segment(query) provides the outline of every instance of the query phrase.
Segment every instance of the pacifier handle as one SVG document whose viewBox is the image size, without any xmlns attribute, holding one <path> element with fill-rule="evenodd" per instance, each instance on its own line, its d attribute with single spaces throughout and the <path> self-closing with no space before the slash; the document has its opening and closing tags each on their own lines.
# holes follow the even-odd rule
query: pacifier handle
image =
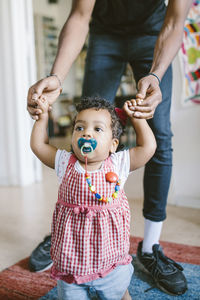
<svg viewBox="0 0 200 300">
<path fill-rule="evenodd" d="M 92 146 L 89 144 L 86 146 L 88 147 L 92 150 L 88 153 L 87 154 L 83 152 L 83 148 L 85 147 L 85 144 L 83 144 L 80 150 L 81 150 L 81 154 L 84 156 L 86 156 L 90 154 L 94 151 Z"/>
</svg>

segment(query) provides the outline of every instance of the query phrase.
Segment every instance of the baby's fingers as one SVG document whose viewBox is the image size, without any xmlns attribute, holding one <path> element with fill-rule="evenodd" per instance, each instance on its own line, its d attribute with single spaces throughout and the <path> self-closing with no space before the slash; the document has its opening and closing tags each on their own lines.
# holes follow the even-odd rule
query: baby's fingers
<svg viewBox="0 0 200 300">
<path fill-rule="evenodd" d="M 129 109 L 130 101 L 126 101 L 123 106 L 123 109 L 127 112 Z"/>
<path fill-rule="evenodd" d="M 136 106 L 137 103 L 135 99 L 131 99 L 130 102 L 131 103 L 130 106 Z"/>
<path fill-rule="evenodd" d="M 126 101 L 124 104 L 123 108 L 127 115 L 130 117 L 132 116 L 133 112 L 131 109 L 132 106 L 131 105 L 130 107 L 131 103 L 130 101 Z"/>
<path fill-rule="evenodd" d="M 128 108 L 130 111 L 134 111 L 135 109 L 135 105 L 136 107 L 137 103 L 135 99 L 132 99 L 127 101 Z"/>
<path fill-rule="evenodd" d="M 49 111 L 48 110 L 48 106 L 49 108 L 48 101 L 43 97 L 42 97 L 38 99 L 37 102 L 37 108 L 41 109 L 43 112 Z"/>
</svg>

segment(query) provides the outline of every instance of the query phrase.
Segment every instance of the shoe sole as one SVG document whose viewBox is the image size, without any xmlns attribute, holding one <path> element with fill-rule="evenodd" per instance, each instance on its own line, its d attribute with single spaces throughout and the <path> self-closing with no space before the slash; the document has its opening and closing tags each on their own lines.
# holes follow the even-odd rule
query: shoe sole
<svg viewBox="0 0 200 300">
<path fill-rule="evenodd" d="M 187 287 L 185 290 L 185 291 L 177 293 L 174 293 L 170 292 L 160 285 L 158 281 L 154 279 L 152 275 L 144 266 L 140 261 L 138 257 L 136 255 L 136 261 L 135 261 L 138 266 L 140 270 L 151 276 L 151 277 L 158 288 L 167 294 L 174 296 L 182 295 L 183 294 L 187 291 Z"/>
<path fill-rule="evenodd" d="M 52 267 L 53 263 L 53 262 L 44 268 L 37 271 L 33 271 L 36 273 L 40 273 L 50 269 Z"/>
</svg>

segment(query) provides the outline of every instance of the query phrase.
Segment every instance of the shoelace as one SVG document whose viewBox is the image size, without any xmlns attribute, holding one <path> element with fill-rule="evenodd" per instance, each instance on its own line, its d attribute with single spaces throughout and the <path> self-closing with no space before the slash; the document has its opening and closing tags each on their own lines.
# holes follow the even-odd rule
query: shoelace
<svg viewBox="0 0 200 300">
<path fill-rule="evenodd" d="M 154 277 L 158 277 L 159 273 L 160 273 L 159 270 L 159 260 L 164 261 L 162 262 L 169 264 L 167 265 L 175 267 L 177 268 L 182 271 L 183 271 L 183 269 L 181 265 L 177 263 L 173 260 L 164 255 L 163 252 L 158 249 L 158 247 L 154 250 L 155 258 L 155 259 L 153 263 L 152 264 L 152 270 Z"/>
<path fill-rule="evenodd" d="M 180 270 L 183 271 L 183 269 L 181 265 L 177 263 L 173 260 L 163 254 L 163 252 L 158 250 L 157 254 L 158 253 L 159 253 L 158 256 L 159 258 L 159 255 L 161 259 L 165 262 L 169 264 L 172 264 L 173 265 Z"/>
</svg>

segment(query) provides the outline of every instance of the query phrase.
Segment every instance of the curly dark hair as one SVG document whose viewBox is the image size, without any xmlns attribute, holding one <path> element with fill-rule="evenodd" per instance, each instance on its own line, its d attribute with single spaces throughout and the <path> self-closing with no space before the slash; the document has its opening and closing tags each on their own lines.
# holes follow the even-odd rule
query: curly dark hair
<svg viewBox="0 0 200 300">
<path fill-rule="evenodd" d="M 97 97 L 87 97 L 81 99 L 81 102 L 76 105 L 76 109 L 78 113 L 84 110 L 92 108 L 96 110 L 104 109 L 108 111 L 109 112 L 111 117 L 111 121 L 112 137 L 117 139 L 120 140 L 120 138 L 124 131 L 124 129 L 117 114 L 116 115 L 114 104 L 113 106 L 110 102 L 103 98 Z M 74 127 L 75 119 L 73 123 L 73 129 Z"/>
</svg>

